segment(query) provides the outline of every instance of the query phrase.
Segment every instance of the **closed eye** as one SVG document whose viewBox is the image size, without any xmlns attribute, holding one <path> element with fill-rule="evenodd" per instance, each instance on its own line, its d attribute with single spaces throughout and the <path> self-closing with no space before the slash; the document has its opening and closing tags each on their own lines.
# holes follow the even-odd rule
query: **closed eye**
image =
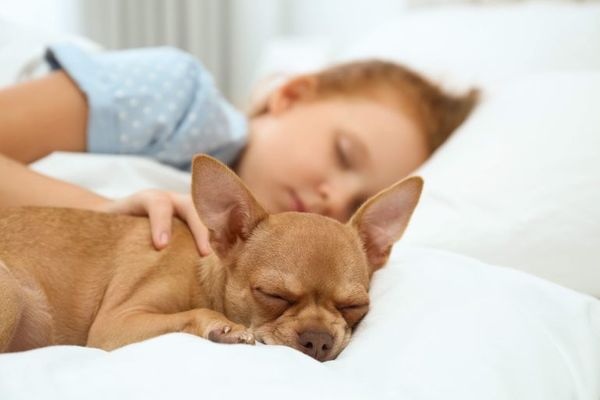
<svg viewBox="0 0 600 400">
<path fill-rule="evenodd" d="M 353 304 L 349 305 L 345 305 L 336 307 L 346 321 L 349 327 L 354 328 L 364 317 L 367 313 L 369 308 L 369 304 Z"/>
<path fill-rule="evenodd" d="M 355 305 L 351 305 L 337 306 L 338 310 L 343 312 L 346 311 L 346 312 L 353 311 L 364 311 L 368 310 L 369 304 L 357 304 Z"/>
<path fill-rule="evenodd" d="M 278 302 L 282 303 L 286 303 L 286 305 L 291 305 L 295 303 L 295 301 L 276 293 L 266 291 L 259 287 L 253 289 L 254 293 L 261 299 L 264 301 Z"/>
<path fill-rule="evenodd" d="M 337 137 L 335 145 L 336 156 L 338 160 L 339 165 L 343 168 L 341 169 L 347 169 L 351 168 L 351 162 L 348 154 L 343 142 L 343 139 Z"/>
<path fill-rule="evenodd" d="M 341 167 L 345 169 L 356 169 L 356 170 L 364 168 L 369 163 L 369 152 L 362 140 L 358 139 L 357 134 L 345 128 L 337 128 L 335 136 L 335 148 L 336 156 Z"/>
</svg>

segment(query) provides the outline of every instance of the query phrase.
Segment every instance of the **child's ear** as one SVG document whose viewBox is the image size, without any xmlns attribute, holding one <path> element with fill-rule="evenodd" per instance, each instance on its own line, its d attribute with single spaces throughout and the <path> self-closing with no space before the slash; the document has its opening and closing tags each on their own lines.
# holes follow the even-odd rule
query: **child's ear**
<svg viewBox="0 0 600 400">
<path fill-rule="evenodd" d="M 380 268 L 386 263 L 393 245 L 403 234 L 421 195 L 423 184 L 422 177 L 409 177 L 395 184 L 372 197 L 357 210 L 350 220 L 348 224 L 356 229 L 363 243 L 371 269 L 370 273 Z"/>
<path fill-rule="evenodd" d="M 239 240 L 245 241 L 259 222 L 268 216 L 267 212 L 263 209 L 237 175 L 222 163 L 206 155 L 200 155 L 193 158 L 192 169 L 192 196 L 195 207 L 201 219 L 209 231 L 211 246 L 219 256 L 224 256 L 229 249 Z"/>
<path fill-rule="evenodd" d="M 317 81 L 316 77 L 309 75 L 304 75 L 292 79 L 279 87 L 272 92 L 267 102 L 267 111 L 273 114 L 277 114 L 287 110 L 299 101 L 308 99 L 312 97 L 316 94 L 317 86 Z"/>
</svg>

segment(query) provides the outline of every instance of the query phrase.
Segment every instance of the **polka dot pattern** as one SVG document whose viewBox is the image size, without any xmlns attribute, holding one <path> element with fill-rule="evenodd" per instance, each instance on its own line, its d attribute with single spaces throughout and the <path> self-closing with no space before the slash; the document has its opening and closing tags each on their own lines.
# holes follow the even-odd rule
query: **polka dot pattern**
<svg viewBox="0 0 600 400">
<path fill-rule="evenodd" d="M 72 45 L 57 45 L 50 48 L 47 58 L 54 68 L 63 68 L 81 88 L 88 98 L 90 113 L 88 124 L 88 150 L 94 152 L 146 155 L 180 168 L 187 169 L 194 154 L 199 153 L 211 154 L 226 163 L 231 163 L 246 142 L 246 118 L 231 106 L 218 91 L 210 74 L 193 56 L 173 48 L 148 48 L 123 51 L 89 54 Z"/>
</svg>

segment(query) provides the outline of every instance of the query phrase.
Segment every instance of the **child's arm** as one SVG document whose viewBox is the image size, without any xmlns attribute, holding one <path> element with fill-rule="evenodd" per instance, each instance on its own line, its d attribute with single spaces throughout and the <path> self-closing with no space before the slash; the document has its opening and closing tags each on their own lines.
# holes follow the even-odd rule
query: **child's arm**
<svg viewBox="0 0 600 400">
<path fill-rule="evenodd" d="M 136 215 L 149 215 L 153 242 L 157 249 L 164 248 L 168 243 L 171 231 L 172 217 L 177 216 L 186 222 L 192 232 L 201 255 L 208 255 L 211 251 L 209 242 L 208 231 L 196 213 L 191 196 L 184 194 L 152 190 L 139 192 L 126 198 L 118 200 L 108 199 L 81 187 L 40 174 L 19 163 L 0 154 L 0 208 L 5 207 L 30 205 L 35 206 L 46 206 L 80 208 L 106 212 Z"/>
<path fill-rule="evenodd" d="M 0 154 L 0 207 L 20 206 L 22 205 L 68 207 L 90 209 L 96 209 L 110 200 L 78 186 L 40 174 L 23 165 Z M 0 148 L 0 152 L 4 149 Z"/>
<path fill-rule="evenodd" d="M 86 124 L 88 111 L 86 98 L 64 71 L 58 71 L 42 78 L 12 86 L 0 91 L 0 153 L 24 163 L 30 163 L 45 156 L 54 151 L 86 151 Z"/>
</svg>

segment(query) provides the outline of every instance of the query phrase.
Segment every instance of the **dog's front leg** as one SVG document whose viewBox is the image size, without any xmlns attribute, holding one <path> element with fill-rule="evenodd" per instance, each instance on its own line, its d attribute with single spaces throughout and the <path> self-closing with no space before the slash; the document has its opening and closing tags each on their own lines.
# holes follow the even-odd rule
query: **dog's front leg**
<svg viewBox="0 0 600 400">
<path fill-rule="evenodd" d="M 251 331 L 244 326 L 230 321 L 221 313 L 208 309 L 194 309 L 187 311 L 171 314 L 162 314 L 137 311 L 125 314 L 115 313 L 119 317 L 101 316 L 97 317 L 90 329 L 87 342 L 87 346 L 111 350 L 125 345 L 172 332 L 187 332 L 220 343 L 236 343 L 255 344 L 255 338 Z"/>
</svg>

